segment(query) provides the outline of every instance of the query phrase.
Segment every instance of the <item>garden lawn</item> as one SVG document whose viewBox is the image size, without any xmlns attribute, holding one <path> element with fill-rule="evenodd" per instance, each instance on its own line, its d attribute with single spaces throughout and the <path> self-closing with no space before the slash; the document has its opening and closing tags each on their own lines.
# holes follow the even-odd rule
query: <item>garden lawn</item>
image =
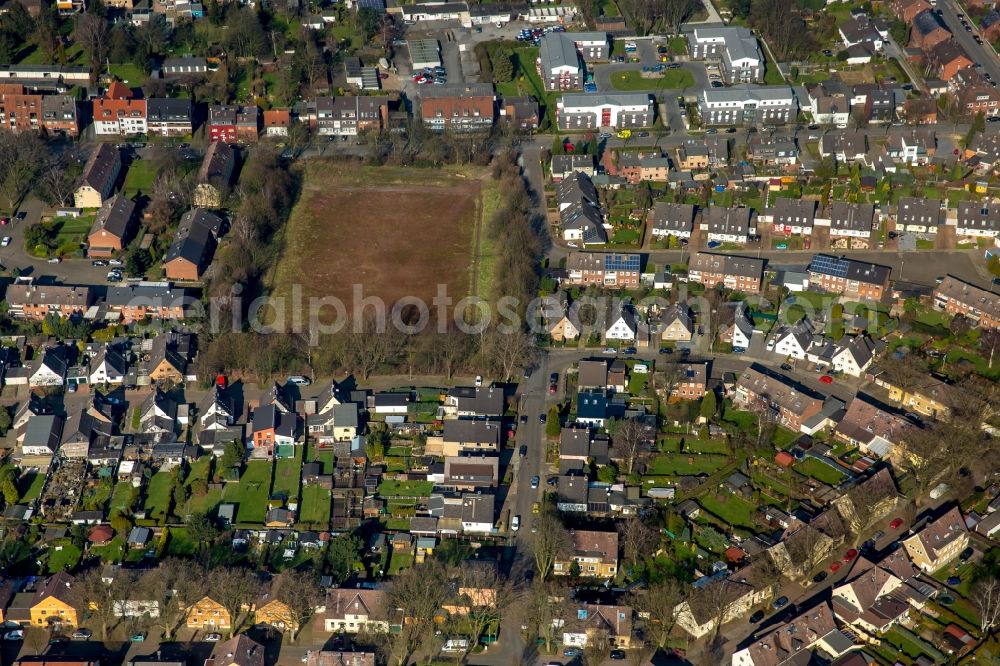
<svg viewBox="0 0 1000 666">
<path fill-rule="evenodd" d="M 683 89 L 694 85 L 694 79 L 689 71 L 682 69 L 667 70 L 663 76 L 643 77 L 640 72 L 632 70 L 614 73 L 610 76 L 612 85 L 616 90 L 629 91 L 638 91 L 672 89 Z"/>
<path fill-rule="evenodd" d="M 226 484 L 223 494 L 223 499 L 227 502 L 237 503 L 237 522 L 262 524 L 265 517 L 271 484 L 272 463 L 270 461 L 254 460 L 247 463 L 246 468 L 239 482 L 233 482 Z"/>
<path fill-rule="evenodd" d="M 120 561 L 124 551 L 125 537 L 119 535 L 106 545 L 91 547 L 88 551 L 90 555 L 98 557 L 105 563 L 116 563 Z"/>
<path fill-rule="evenodd" d="M 169 506 L 176 477 L 172 472 L 158 472 L 152 476 L 149 482 L 146 499 L 144 507 L 148 517 L 156 519 L 166 516 Z"/>
<path fill-rule="evenodd" d="M 389 577 L 395 575 L 413 564 L 413 556 L 408 553 L 397 552 L 393 551 L 391 555 L 388 573 Z"/>
<path fill-rule="evenodd" d="M 754 525 L 753 516 L 756 510 L 755 505 L 733 494 L 723 491 L 723 496 L 718 496 L 710 492 L 698 500 L 705 510 L 720 518 L 730 525 L 736 527 L 742 527 L 752 529 Z"/>
<path fill-rule="evenodd" d="M 290 458 L 281 458 L 276 460 L 275 465 L 273 492 L 286 494 L 291 499 L 296 499 L 299 495 L 302 461 L 302 447 L 296 447 L 294 456 Z"/>
<path fill-rule="evenodd" d="M 112 76 L 121 80 L 130 87 L 135 88 L 140 87 L 146 82 L 147 76 L 137 67 L 131 63 L 125 63 L 121 64 L 111 64 L 109 69 Z"/>
<path fill-rule="evenodd" d="M 814 458 L 808 457 L 794 464 L 793 469 L 804 475 L 815 479 L 823 483 L 834 486 L 840 483 L 844 479 L 844 475 L 839 471 L 827 464 Z"/>
<path fill-rule="evenodd" d="M 128 169 L 124 182 L 124 192 L 127 197 L 131 198 L 140 192 L 146 195 L 150 195 L 157 173 L 157 169 L 153 161 L 140 159 L 132 162 Z"/>
<path fill-rule="evenodd" d="M 316 528 L 326 529 L 329 527 L 331 508 L 331 495 L 330 491 L 317 485 L 303 485 L 302 492 L 301 509 L 299 518 L 300 522 Z"/>
<path fill-rule="evenodd" d="M 222 502 L 222 490 L 216 489 L 210 489 L 203 495 L 192 494 L 187 503 L 185 511 L 187 515 L 198 513 L 209 514 Z"/>
<path fill-rule="evenodd" d="M 109 512 L 129 513 L 135 502 L 137 494 L 137 489 L 132 486 L 130 482 L 119 482 L 114 487 L 109 505 Z"/>
<path fill-rule="evenodd" d="M 51 543 L 48 547 L 49 556 L 47 563 L 47 568 L 49 573 L 72 570 L 79 562 L 82 554 L 80 549 L 76 546 L 68 538 Z"/>
<path fill-rule="evenodd" d="M 724 455 L 702 454 L 660 454 L 655 457 L 647 468 L 647 474 L 654 475 L 695 475 L 701 473 L 712 473 L 724 467 L 730 459 Z"/>
<path fill-rule="evenodd" d="M 185 557 L 194 555 L 197 549 L 195 543 L 188 535 L 186 528 L 180 527 L 171 527 L 169 530 L 169 536 L 165 552 L 168 555 Z"/>
<path fill-rule="evenodd" d="M 385 480 L 379 486 L 377 490 L 377 494 L 383 497 L 429 497 L 433 488 L 433 483 L 426 481 L 407 481 Z"/>
</svg>

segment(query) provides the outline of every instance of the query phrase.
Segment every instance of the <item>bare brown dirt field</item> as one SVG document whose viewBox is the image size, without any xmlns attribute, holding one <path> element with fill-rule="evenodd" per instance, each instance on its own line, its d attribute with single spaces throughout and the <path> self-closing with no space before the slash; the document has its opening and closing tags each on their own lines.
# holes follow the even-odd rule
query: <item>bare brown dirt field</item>
<svg viewBox="0 0 1000 666">
<path fill-rule="evenodd" d="M 390 306 L 404 296 L 421 297 L 429 306 L 439 284 L 445 284 L 453 302 L 469 295 L 473 237 L 480 212 L 480 182 L 476 176 L 439 170 L 363 167 L 323 164 L 309 166 L 300 199 L 287 226 L 285 247 L 275 273 L 274 293 L 287 296 L 295 283 L 302 285 L 302 297 L 339 297 L 351 313 L 355 285 L 362 285 L 364 296 L 379 296 Z"/>
</svg>

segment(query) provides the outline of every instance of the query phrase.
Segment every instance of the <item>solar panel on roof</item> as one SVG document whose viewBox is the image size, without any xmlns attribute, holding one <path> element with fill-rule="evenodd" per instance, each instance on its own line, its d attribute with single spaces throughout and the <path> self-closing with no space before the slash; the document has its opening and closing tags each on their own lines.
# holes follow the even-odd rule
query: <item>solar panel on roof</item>
<svg viewBox="0 0 1000 666">
<path fill-rule="evenodd" d="M 636 255 L 617 255 L 609 254 L 605 256 L 605 270 L 640 271 L 640 258 Z"/>
<path fill-rule="evenodd" d="M 846 278 L 849 264 L 850 263 L 839 258 L 823 255 L 815 255 L 809 268 L 812 271 L 837 277 Z"/>
</svg>

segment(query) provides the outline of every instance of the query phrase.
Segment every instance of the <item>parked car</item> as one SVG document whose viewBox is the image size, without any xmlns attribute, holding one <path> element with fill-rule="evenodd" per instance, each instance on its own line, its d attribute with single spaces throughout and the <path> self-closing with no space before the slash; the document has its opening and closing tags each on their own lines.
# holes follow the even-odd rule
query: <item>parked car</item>
<svg viewBox="0 0 1000 666">
<path fill-rule="evenodd" d="M 9 246 L 12 240 L 13 239 L 9 236 L 4 236 L 2 240 L 1 242 L 0 240 L 0 246 L 5 247 Z"/>
<path fill-rule="evenodd" d="M 749 619 L 750 623 L 756 624 L 763 620 L 765 616 L 765 612 L 762 610 L 758 610 L 751 615 Z"/>
<path fill-rule="evenodd" d="M 784 371 L 792 371 L 793 367 L 789 364 L 788 363 L 785 363 L 781 364 L 780 369 Z"/>
<path fill-rule="evenodd" d="M 549 389 L 548 391 L 550 395 L 553 395 L 557 393 L 558 389 L 557 383 L 553 383 L 549 385 Z"/>
<path fill-rule="evenodd" d="M 221 634 L 215 633 L 211 633 L 205 636 L 205 640 L 211 642 L 219 642 L 222 638 Z"/>
<path fill-rule="evenodd" d="M 858 550 L 853 548 L 847 551 L 842 558 L 844 562 L 849 562 L 856 558 L 858 554 Z"/>
<path fill-rule="evenodd" d="M 475 386 L 477 387 L 481 387 L 483 382 L 483 379 L 481 375 L 477 375 L 475 379 Z"/>
<path fill-rule="evenodd" d="M 617 353 L 617 351 L 613 348 L 608 347 L 604 349 L 602 353 L 608 355 L 613 355 Z"/>
<path fill-rule="evenodd" d="M 61 262 L 61 259 L 58 257 L 53 257 L 48 260 L 48 263 L 53 264 L 57 264 Z"/>
<path fill-rule="evenodd" d="M 527 446 L 525 445 L 521 445 L 519 449 L 519 456 L 521 457 L 525 457 L 527 453 Z"/>
<path fill-rule="evenodd" d="M 146 636 L 144 632 L 140 632 L 134 634 L 130 636 L 129 641 L 134 643 L 137 642 L 144 642 Z"/>
<path fill-rule="evenodd" d="M 112 259 L 108 262 L 110 266 L 123 266 L 123 261 L 118 259 Z"/>
<path fill-rule="evenodd" d="M 961 578 L 956 576 L 952 576 L 947 579 L 947 584 L 951 586 L 957 586 L 961 584 Z"/>
<path fill-rule="evenodd" d="M 577 657 L 582 655 L 582 651 L 578 648 L 565 648 L 563 651 L 563 657 Z"/>
<path fill-rule="evenodd" d="M 515 515 L 512 520 L 511 525 L 511 530 L 515 532 L 519 530 L 520 526 L 520 515 Z"/>
<path fill-rule="evenodd" d="M 71 637 L 74 640 L 89 640 L 93 633 L 88 629 L 81 628 L 74 632 Z"/>
<path fill-rule="evenodd" d="M 540 413 L 538 418 L 539 422 L 543 424 L 546 423 L 546 416 L 544 413 Z"/>
<path fill-rule="evenodd" d="M 535 501 L 532 505 L 532 514 L 537 516 L 540 512 L 540 503 Z M 533 527 L 532 531 L 536 531 L 537 521 L 533 521 Z"/>
<path fill-rule="evenodd" d="M 974 554 L 974 548 L 970 546 L 965 549 L 961 552 L 959 556 L 959 560 L 964 562 L 970 559 Z"/>
<path fill-rule="evenodd" d="M 519 420 L 521 424 L 525 424 L 527 421 L 527 416 L 526 414 L 522 414 Z"/>
<path fill-rule="evenodd" d="M 96 260 L 92 261 L 92 266 L 97 267 L 103 267 L 108 265 L 107 261 L 101 260 Z"/>
<path fill-rule="evenodd" d="M 3 640 L 14 641 L 18 641 L 23 640 L 23 630 L 18 629 L 7 632 L 3 636 Z"/>
<path fill-rule="evenodd" d="M 533 475 L 530 481 L 530 484 L 532 489 L 537 489 L 539 485 L 540 481 L 540 477 L 537 475 Z"/>
<path fill-rule="evenodd" d="M 309 386 L 312 380 L 307 377 L 299 375 L 289 376 L 287 379 L 287 383 L 299 386 Z"/>
<path fill-rule="evenodd" d="M 842 566 L 842 562 L 838 561 L 836 561 L 831 564 L 829 568 L 830 572 L 834 573 L 838 571 Z"/>
<path fill-rule="evenodd" d="M 902 526 L 903 522 L 902 518 L 894 518 L 890 523 L 889 527 L 894 530 L 898 529 Z"/>
<path fill-rule="evenodd" d="M 789 600 L 787 596 L 782 596 L 772 602 L 772 607 L 776 610 L 783 608 L 784 606 L 788 604 Z"/>
<path fill-rule="evenodd" d="M 619 649 L 615 649 L 610 652 L 610 659 L 615 660 L 626 660 L 626 655 L 625 651 Z"/>
<path fill-rule="evenodd" d="M 559 378 L 559 373 L 557 372 L 552 372 L 550 375 L 549 379 L 550 383 L 557 383 Z"/>
<path fill-rule="evenodd" d="M 831 376 L 828 375 L 824 375 L 819 378 L 819 380 L 821 383 L 829 385 L 833 383 L 833 380 Z"/>
<path fill-rule="evenodd" d="M 634 347 L 628 347 L 623 350 L 624 355 L 633 355 L 637 354 L 637 349 Z"/>
<path fill-rule="evenodd" d="M 812 578 L 813 582 L 818 583 L 823 582 L 827 578 L 828 574 L 826 571 L 821 571 Z"/>
<path fill-rule="evenodd" d="M 673 353 L 673 349 L 669 347 L 662 347 L 659 349 L 659 353 L 664 354 L 671 354 Z"/>
</svg>

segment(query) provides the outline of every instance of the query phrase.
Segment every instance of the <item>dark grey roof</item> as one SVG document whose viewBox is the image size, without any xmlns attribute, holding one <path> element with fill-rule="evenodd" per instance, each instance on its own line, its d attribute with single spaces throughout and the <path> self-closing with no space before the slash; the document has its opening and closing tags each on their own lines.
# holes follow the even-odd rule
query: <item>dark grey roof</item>
<svg viewBox="0 0 1000 666">
<path fill-rule="evenodd" d="M 182 98 L 149 98 L 147 101 L 147 121 L 151 123 L 156 122 L 190 122 L 192 118 L 192 107 L 190 99 Z"/>
<path fill-rule="evenodd" d="M 178 258 L 183 258 L 198 266 L 203 266 L 207 255 L 214 245 L 216 235 L 221 227 L 222 219 L 204 209 L 196 208 L 189 211 L 182 216 L 173 241 L 164 258 L 164 264 Z"/>
<path fill-rule="evenodd" d="M 90 231 L 91 235 L 101 231 L 104 231 L 119 239 L 126 240 L 133 220 L 136 207 L 136 203 L 122 194 L 118 193 L 103 203 L 96 216 L 95 221 Z"/>
<path fill-rule="evenodd" d="M 696 209 L 694 205 L 662 202 L 658 202 L 655 206 L 652 215 L 652 228 L 686 232 L 692 231 Z"/>
</svg>

